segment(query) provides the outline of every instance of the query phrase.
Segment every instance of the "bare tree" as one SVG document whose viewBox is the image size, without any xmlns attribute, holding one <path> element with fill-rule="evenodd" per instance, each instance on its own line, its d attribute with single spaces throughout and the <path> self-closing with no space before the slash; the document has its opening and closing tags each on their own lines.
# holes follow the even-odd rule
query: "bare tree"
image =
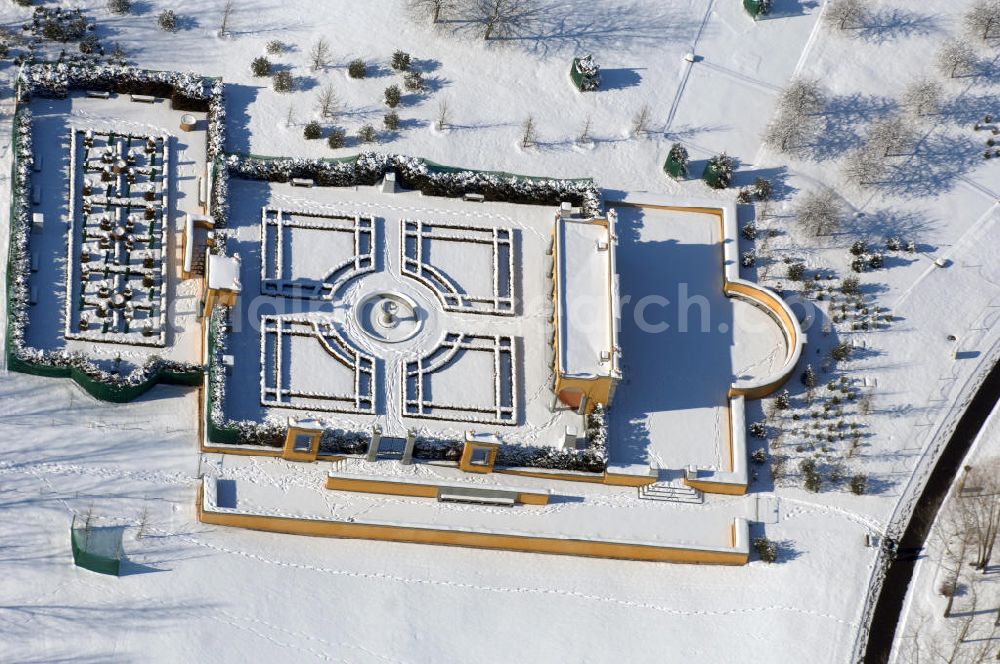
<svg viewBox="0 0 1000 664">
<path fill-rule="evenodd" d="M 826 103 L 826 95 L 820 83 L 816 79 L 800 78 L 792 81 L 780 94 L 777 105 L 779 113 L 790 118 L 801 119 L 806 116 L 818 114 L 822 111 Z"/>
<path fill-rule="evenodd" d="M 515 36 L 518 31 L 529 24 L 535 12 L 534 0 L 473 0 L 473 15 L 479 28 L 480 33 L 484 40 L 497 39 L 506 39 Z"/>
<path fill-rule="evenodd" d="M 842 170 L 844 178 L 850 184 L 858 188 L 863 189 L 879 182 L 885 171 L 885 159 L 877 151 L 866 145 L 849 152 L 844 160 Z"/>
<path fill-rule="evenodd" d="M 414 15 L 421 17 L 430 17 L 432 23 L 436 24 L 440 21 L 443 14 L 455 8 L 456 4 L 455 0 L 409 0 L 408 4 L 411 11 Z"/>
<path fill-rule="evenodd" d="M 577 144 L 585 145 L 593 142 L 591 135 L 591 117 L 587 116 L 576 139 Z"/>
<path fill-rule="evenodd" d="M 320 37 L 311 48 L 308 56 L 312 71 L 316 71 L 329 65 L 332 56 L 329 43 L 325 37 Z"/>
<path fill-rule="evenodd" d="M 141 513 L 137 527 L 136 538 L 141 539 L 145 536 L 149 523 L 149 511 L 148 504 L 144 498 L 142 513 Z"/>
<path fill-rule="evenodd" d="M 976 0 L 962 18 L 968 32 L 975 37 L 984 41 L 988 41 L 993 38 L 1000 37 L 1000 0 Z"/>
<path fill-rule="evenodd" d="M 960 579 L 962 569 L 972 537 L 968 524 L 962 511 L 953 499 L 944 506 L 935 519 L 929 506 L 923 520 L 934 519 L 933 528 L 935 535 L 941 546 L 939 564 L 944 573 L 944 579 L 939 590 L 947 599 L 943 615 L 949 618 Z"/>
<path fill-rule="evenodd" d="M 437 115 L 435 123 L 435 126 L 438 131 L 443 131 L 447 126 L 449 122 L 449 116 L 450 110 L 448 101 L 445 97 L 439 100 L 437 108 Z"/>
<path fill-rule="evenodd" d="M 766 128 L 762 137 L 763 141 L 767 146 L 782 152 L 790 151 L 802 145 L 808 134 L 806 123 L 799 117 L 790 117 L 783 113 L 779 113 L 772 120 Z"/>
<path fill-rule="evenodd" d="M 287 111 L 285 122 L 285 127 L 292 127 L 295 121 L 294 104 L 289 104 Z"/>
<path fill-rule="evenodd" d="M 632 120 L 631 131 L 632 135 L 636 137 L 649 133 L 652 111 L 648 104 L 644 104 L 634 116 Z"/>
<path fill-rule="evenodd" d="M 230 19 L 234 10 L 234 0 L 225 0 L 223 7 L 219 32 L 220 35 L 226 35 Z"/>
<path fill-rule="evenodd" d="M 943 101 L 943 88 L 936 80 L 925 78 L 916 80 L 908 85 L 902 96 L 902 105 L 913 116 L 920 117 L 936 113 L 940 111 Z"/>
<path fill-rule="evenodd" d="M 840 226 L 844 215 L 844 210 L 841 200 L 833 190 L 828 187 L 823 187 L 802 195 L 795 209 L 795 213 L 799 223 L 817 235 L 829 234 Z"/>
<path fill-rule="evenodd" d="M 522 148 L 527 148 L 533 146 L 537 140 L 537 134 L 535 124 L 533 117 L 529 115 L 524 121 L 521 126 L 521 135 L 520 144 Z"/>
<path fill-rule="evenodd" d="M 868 12 L 867 8 L 863 0 L 831 0 L 827 6 L 825 16 L 827 23 L 840 30 L 862 27 Z"/>
<path fill-rule="evenodd" d="M 332 84 L 327 84 L 319 93 L 317 100 L 317 109 L 322 117 L 327 118 L 335 117 L 340 108 L 340 104 Z"/>
<path fill-rule="evenodd" d="M 973 467 L 968 470 L 962 493 L 958 500 L 964 519 L 971 531 L 972 541 L 975 548 L 975 558 L 972 564 L 977 569 L 983 571 L 989 566 L 997 536 L 1000 531 L 1000 459 L 994 458 Z"/>
<path fill-rule="evenodd" d="M 894 114 L 874 121 L 869 127 L 867 137 L 867 145 L 873 152 L 883 157 L 897 156 L 912 146 L 915 136 L 915 132 L 911 124 L 903 116 Z"/>
<path fill-rule="evenodd" d="M 948 40 L 937 53 L 937 63 L 940 70 L 951 78 L 955 78 L 971 74 L 974 69 L 976 61 L 975 53 L 968 43 L 960 40 Z"/>
</svg>

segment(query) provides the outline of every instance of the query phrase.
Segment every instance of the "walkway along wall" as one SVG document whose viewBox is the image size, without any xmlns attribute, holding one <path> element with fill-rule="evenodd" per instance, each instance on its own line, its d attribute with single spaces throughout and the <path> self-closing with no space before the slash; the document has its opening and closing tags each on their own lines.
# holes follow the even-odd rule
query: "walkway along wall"
<svg viewBox="0 0 1000 664">
<path fill-rule="evenodd" d="M 735 518 L 728 532 L 729 547 L 702 547 L 691 545 L 663 545 L 651 543 L 546 537 L 500 532 L 478 532 L 466 529 L 438 529 L 386 522 L 338 521 L 333 519 L 277 517 L 216 506 L 215 478 L 204 477 L 198 489 L 196 508 L 199 520 L 204 523 L 299 535 L 364 539 L 408 543 L 432 544 L 536 553 L 542 553 L 641 561 L 733 565 L 745 565 L 749 558 L 749 526 L 745 519 Z"/>
</svg>

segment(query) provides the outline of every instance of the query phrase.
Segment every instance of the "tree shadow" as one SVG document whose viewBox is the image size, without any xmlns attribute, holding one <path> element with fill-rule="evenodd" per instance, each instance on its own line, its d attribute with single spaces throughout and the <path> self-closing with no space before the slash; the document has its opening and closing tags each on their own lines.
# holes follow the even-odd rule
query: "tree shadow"
<svg viewBox="0 0 1000 664">
<path fill-rule="evenodd" d="M 194 30 L 200 26 L 200 24 L 196 17 L 189 15 L 185 15 L 177 14 L 175 22 L 178 31 L 185 31 Z"/>
<path fill-rule="evenodd" d="M 881 44 L 896 39 L 914 36 L 925 36 L 941 32 L 937 16 L 915 12 L 908 9 L 892 8 L 884 8 L 870 12 L 866 24 L 857 32 L 862 39 L 878 44 Z"/>
<path fill-rule="evenodd" d="M 773 0 L 772 7 L 770 13 L 764 16 L 758 17 L 757 21 L 808 15 L 813 10 L 820 6 L 820 0 Z"/>
<path fill-rule="evenodd" d="M 962 125 L 972 125 L 988 114 L 996 114 L 998 108 L 996 95 L 966 93 L 956 97 L 949 99 L 943 103 L 938 115 L 942 120 Z"/>
<path fill-rule="evenodd" d="M 849 236 L 856 237 L 872 236 L 879 238 L 899 237 L 905 241 L 912 239 L 917 235 L 931 231 L 938 225 L 935 221 L 927 218 L 925 214 L 917 211 L 886 208 L 881 208 L 858 216 L 851 215 L 844 221 L 842 228 Z"/>
<path fill-rule="evenodd" d="M 600 73 L 601 82 L 600 87 L 601 90 L 608 90 L 623 89 L 636 86 L 640 84 L 642 77 L 637 69 L 631 68 L 617 68 L 615 69 L 602 69 Z"/>
<path fill-rule="evenodd" d="M 980 164 L 983 160 L 981 145 L 966 136 L 936 133 L 929 136 L 918 144 L 913 153 L 903 161 L 892 165 L 881 182 L 874 185 L 881 190 L 905 198 L 920 198 L 937 196 L 952 189 L 960 178 Z"/>
<path fill-rule="evenodd" d="M 616 7 L 612 12 L 603 6 L 583 0 L 572 0 L 568 3 L 531 5 L 514 16 L 507 34 L 490 39 L 490 44 L 517 44 L 538 55 L 548 55 L 554 53 L 585 53 L 612 48 L 621 50 L 628 47 L 659 46 L 667 42 L 687 42 L 702 24 L 702 15 L 678 15 L 677 11 L 665 8 L 649 9 L 633 5 Z M 471 13 L 449 22 L 448 28 L 456 35 L 480 38 L 485 24 Z"/>
<path fill-rule="evenodd" d="M 829 99 L 820 117 L 823 127 L 814 144 L 803 146 L 802 150 L 817 161 L 827 161 L 841 158 L 847 152 L 859 146 L 863 140 L 858 128 L 895 109 L 897 104 L 893 99 L 877 95 L 867 95 L 860 93 L 836 96 Z"/>
</svg>

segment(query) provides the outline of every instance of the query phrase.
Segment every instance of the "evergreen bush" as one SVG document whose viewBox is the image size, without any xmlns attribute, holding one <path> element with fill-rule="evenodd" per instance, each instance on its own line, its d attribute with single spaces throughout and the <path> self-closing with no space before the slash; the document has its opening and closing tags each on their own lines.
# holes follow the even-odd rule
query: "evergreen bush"
<svg viewBox="0 0 1000 664">
<path fill-rule="evenodd" d="M 159 28 L 164 31 L 171 32 L 175 32 L 177 29 L 177 17 L 174 11 L 168 9 L 162 11 L 158 16 L 157 21 Z"/>
<path fill-rule="evenodd" d="M 353 59 L 348 65 L 348 74 L 350 78 L 359 79 L 365 78 L 367 70 L 367 66 L 364 60 L 360 59 Z"/>
<path fill-rule="evenodd" d="M 314 120 L 305 125 L 304 130 L 304 138 L 311 140 L 321 138 L 322 128 L 319 122 Z"/>
<path fill-rule="evenodd" d="M 271 63 L 265 56 L 258 56 L 252 60 L 250 69 L 253 75 L 257 77 L 265 77 L 271 75 Z"/>
</svg>

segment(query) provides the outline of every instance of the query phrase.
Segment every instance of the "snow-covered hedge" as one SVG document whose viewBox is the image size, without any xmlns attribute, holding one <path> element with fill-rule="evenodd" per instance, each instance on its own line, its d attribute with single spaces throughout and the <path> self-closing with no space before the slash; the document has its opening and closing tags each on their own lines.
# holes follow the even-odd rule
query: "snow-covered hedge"
<svg viewBox="0 0 1000 664">
<path fill-rule="evenodd" d="M 118 93 L 147 94 L 170 99 L 174 109 L 199 111 L 208 113 L 208 160 L 211 161 L 223 153 L 225 142 L 225 110 L 222 79 L 211 79 L 189 72 L 151 71 L 125 65 L 78 65 L 63 63 L 37 63 L 24 66 L 19 75 L 19 101 L 25 101 L 32 96 L 63 98 L 72 90 L 106 90 Z"/>
<path fill-rule="evenodd" d="M 277 182 L 286 182 L 294 178 L 310 178 L 319 186 L 343 186 L 374 185 L 388 172 L 394 172 L 403 186 L 429 195 L 456 197 L 469 193 L 482 194 L 487 200 L 526 204 L 557 205 L 566 200 L 583 208 L 585 215 L 600 215 L 600 196 L 596 185 L 590 180 L 531 178 L 509 174 L 441 167 L 421 159 L 403 155 L 368 152 L 349 160 L 330 160 L 295 158 L 263 158 L 229 154 L 224 160 L 230 175 L 239 178 Z"/>
</svg>

